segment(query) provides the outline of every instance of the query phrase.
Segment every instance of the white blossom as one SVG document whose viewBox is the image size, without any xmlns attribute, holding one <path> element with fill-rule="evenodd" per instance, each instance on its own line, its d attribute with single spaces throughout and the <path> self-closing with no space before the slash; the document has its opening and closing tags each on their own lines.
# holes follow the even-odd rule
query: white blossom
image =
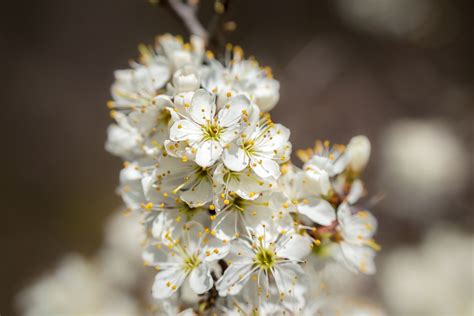
<svg viewBox="0 0 474 316">
<path fill-rule="evenodd" d="M 336 229 L 340 234 L 342 239 L 337 245 L 333 245 L 332 251 L 335 259 L 343 263 L 346 267 L 355 272 L 361 272 L 367 274 L 375 274 L 375 268 L 374 259 L 376 251 L 379 247 L 372 238 L 377 228 L 377 221 L 369 211 L 360 211 L 353 213 L 350 206 L 346 203 L 342 203 L 338 209 L 337 215 L 339 224 Z"/>
<path fill-rule="evenodd" d="M 180 118 L 173 123 L 170 129 L 170 140 L 177 142 L 185 142 L 196 151 L 195 162 L 202 167 L 208 167 L 214 164 L 220 157 L 224 147 L 237 137 L 244 127 L 247 119 L 250 102 L 244 95 L 237 95 L 229 99 L 227 104 L 222 109 L 217 109 L 213 96 L 204 90 L 197 90 L 192 97 L 190 104 L 184 104 L 189 109 L 184 112 L 175 112 Z"/>
<path fill-rule="evenodd" d="M 153 287 L 153 297 L 160 299 L 167 298 L 173 295 L 182 285 L 187 278 L 193 291 L 198 294 L 203 294 L 212 288 L 214 281 L 211 274 L 213 262 L 225 257 L 229 250 L 229 246 L 213 238 L 206 233 L 201 225 L 192 222 L 185 225 L 179 238 L 175 239 L 169 238 L 165 241 L 152 244 L 146 249 L 143 255 L 146 264 L 154 266 L 159 272 L 156 275 Z"/>
<path fill-rule="evenodd" d="M 345 153 L 348 157 L 347 156 L 349 166 L 352 171 L 359 173 L 365 168 L 368 162 L 370 155 L 371 149 L 371 145 L 369 140 L 365 135 L 360 135 L 352 138 L 347 146 Z"/>
<path fill-rule="evenodd" d="M 217 289 L 222 296 L 238 294 L 250 281 L 257 287 L 258 297 L 260 298 L 262 294 L 267 298 L 271 296 L 270 283 L 270 277 L 274 281 L 278 292 L 278 296 L 280 300 L 284 300 L 286 295 L 290 296 L 294 295 L 293 288 L 301 279 L 303 272 L 299 264 L 303 259 L 311 250 L 311 241 L 303 236 L 290 232 L 285 234 L 274 231 L 270 228 L 263 224 L 258 227 L 254 230 L 249 229 L 249 235 L 231 241 L 232 260 L 229 264 L 222 277 L 217 283 Z"/>
<path fill-rule="evenodd" d="M 280 168 L 279 164 L 286 162 L 290 157 L 291 147 L 289 140 L 290 132 L 287 128 L 280 124 L 275 124 L 266 116 L 257 121 L 260 115 L 258 109 L 252 109 L 250 121 L 252 122 L 251 126 L 238 138 L 236 142 L 231 143 L 224 149 L 223 162 L 228 169 L 235 171 L 242 171 L 248 166 L 259 176 L 263 178 L 273 177 L 276 180 L 280 175 Z"/>
<path fill-rule="evenodd" d="M 223 65 L 218 61 L 213 58 L 210 59 L 210 64 L 209 68 L 206 72 L 206 77 L 202 85 L 209 91 L 215 93 L 218 97 L 218 104 L 222 104 L 226 102 L 226 95 L 229 93 L 245 93 L 263 112 L 268 112 L 276 105 L 279 100 L 279 82 L 272 78 L 272 74 L 270 68 L 261 68 L 257 61 L 243 59 L 243 52 L 240 47 L 235 47 L 233 51 L 233 58 Z"/>
<path fill-rule="evenodd" d="M 133 217 L 140 216 L 143 230 L 143 247 L 142 258 L 146 266 L 153 266 L 157 271 L 152 288 L 152 295 L 156 301 L 151 311 L 160 315 L 303 315 L 307 316 L 328 311 L 333 314 L 335 299 L 325 296 L 316 299 L 307 269 L 303 269 L 306 262 L 319 267 L 329 262 L 340 263 L 352 272 L 375 273 L 374 256 L 379 247 L 373 239 L 377 224 L 375 218 L 357 204 L 366 192 L 361 176 L 370 156 L 370 143 L 365 136 L 353 137 L 347 147 L 318 141 L 313 149 L 297 151 L 304 164 L 300 169 L 290 161 L 292 148 L 289 129 L 271 120 L 269 112 L 279 100 L 279 85 L 268 68 L 261 68 L 254 59 L 244 59 L 241 48 L 228 46 L 222 63 L 214 58 L 212 52 L 204 53 L 204 41 L 194 37 L 186 44 L 178 37 L 165 35 L 158 38 L 155 46 L 140 45 L 140 61 L 131 64 L 132 69 L 117 71 L 112 91 L 113 99 L 108 105 L 116 122 L 109 127 L 106 149 L 124 160 L 118 192 Z M 110 261 L 121 257 L 114 251 L 101 251 L 102 266 L 119 267 Z M 124 242 L 117 238 L 115 246 Z"/>
</svg>

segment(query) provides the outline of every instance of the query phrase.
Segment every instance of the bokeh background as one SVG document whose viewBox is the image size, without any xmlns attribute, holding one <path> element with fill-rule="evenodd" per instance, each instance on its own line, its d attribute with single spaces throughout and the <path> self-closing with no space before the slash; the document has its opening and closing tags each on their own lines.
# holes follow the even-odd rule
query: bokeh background
<svg viewBox="0 0 474 316">
<path fill-rule="evenodd" d="M 449 258 L 445 267 L 431 269 L 433 275 L 426 279 L 455 278 L 453 288 L 459 289 L 458 279 L 464 279 L 463 292 L 468 299 L 473 297 L 472 271 L 473 197 L 472 174 L 473 160 L 474 76 L 473 1 L 435 0 L 320 0 L 271 1 L 233 0 L 225 19 L 237 22 L 237 29 L 227 35 L 227 40 L 242 46 L 247 54 L 256 56 L 261 63 L 272 67 L 275 77 L 281 82 L 281 100 L 272 113 L 273 118 L 291 129 L 294 148 L 310 147 L 317 138 L 345 144 L 353 135 L 364 134 L 372 140 L 372 157 L 365 177 L 371 195 L 384 198 L 371 208 L 380 222 L 377 239 L 384 248 L 377 258 L 380 274 L 368 280 L 363 292 L 394 314 L 414 315 L 416 309 L 401 309 L 397 292 L 384 275 L 399 273 L 401 278 L 410 273 L 416 277 L 424 268 L 407 272 L 393 268 L 393 255 L 410 247 L 414 255 L 422 257 L 424 252 L 419 249 L 434 231 L 450 232 L 471 238 L 462 252 L 467 269 L 462 276 L 449 277 L 459 262 L 449 249 L 440 244 L 440 258 Z M 52 269 L 64 253 L 74 251 L 92 255 L 102 240 L 104 219 L 122 204 L 115 192 L 121 162 L 104 151 L 106 126 L 111 122 L 105 106 L 113 78 L 113 70 L 127 67 L 128 60 L 137 56 L 137 43 L 150 43 L 158 33 L 186 34 L 184 27 L 166 10 L 141 0 L 33 0 L 3 2 L 0 16 L 1 98 L 2 172 L 0 183 L 2 217 L 0 233 L 0 314 L 15 315 L 15 294 L 46 270 Z M 203 22 L 210 21 L 213 2 L 203 0 L 200 16 Z M 425 260 L 428 266 L 436 266 L 437 259 Z"/>
</svg>

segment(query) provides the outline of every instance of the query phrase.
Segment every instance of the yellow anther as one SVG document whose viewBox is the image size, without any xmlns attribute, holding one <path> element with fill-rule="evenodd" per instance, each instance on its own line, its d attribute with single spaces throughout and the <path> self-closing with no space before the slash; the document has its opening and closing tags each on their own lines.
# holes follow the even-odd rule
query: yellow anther
<svg viewBox="0 0 474 316">
<path fill-rule="evenodd" d="M 209 59 L 214 59 L 215 57 L 214 58 L 214 54 L 213 52 L 208 50 L 207 52 L 206 50 L 206 57 Z"/>
</svg>

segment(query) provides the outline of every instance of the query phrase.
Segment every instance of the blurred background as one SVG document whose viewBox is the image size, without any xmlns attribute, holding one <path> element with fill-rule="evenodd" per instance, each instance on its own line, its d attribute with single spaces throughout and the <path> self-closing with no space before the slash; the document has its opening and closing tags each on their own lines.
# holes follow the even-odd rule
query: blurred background
<svg viewBox="0 0 474 316">
<path fill-rule="evenodd" d="M 393 315 L 435 315 L 430 308 L 442 315 L 472 315 L 473 283 L 473 158 L 474 80 L 473 2 L 468 0 L 321 0 L 269 1 L 234 0 L 224 19 L 237 22 L 237 29 L 226 37 L 228 41 L 242 46 L 248 55 L 255 55 L 261 64 L 270 66 L 281 85 L 281 100 L 272 113 L 273 118 L 291 129 L 293 148 L 311 147 L 316 138 L 344 144 L 354 135 L 365 134 L 372 140 L 372 156 L 365 177 L 370 194 L 385 197 L 371 209 L 380 222 L 377 240 L 384 247 L 377 258 L 379 274 L 368 279 L 361 291 Z M 52 269 L 63 254 L 73 251 L 92 256 L 102 239 L 105 218 L 122 204 L 115 192 L 121 161 L 104 151 L 106 126 L 111 122 L 106 106 L 115 69 L 126 68 L 129 59 L 137 57 L 137 44 L 153 42 L 155 35 L 162 33 L 186 34 L 185 28 L 165 9 L 151 5 L 144 0 L 53 0 L 43 1 L 7 1 L 1 10 L 0 55 L 2 62 L 1 124 L 4 146 L 0 159 L 3 166 L 1 179 L 2 225 L 0 232 L 0 314 L 16 316 L 14 295 L 44 272 Z M 203 22 L 209 21 L 214 1 L 202 1 L 200 16 Z M 422 287 L 414 280 L 425 280 Z"/>
</svg>

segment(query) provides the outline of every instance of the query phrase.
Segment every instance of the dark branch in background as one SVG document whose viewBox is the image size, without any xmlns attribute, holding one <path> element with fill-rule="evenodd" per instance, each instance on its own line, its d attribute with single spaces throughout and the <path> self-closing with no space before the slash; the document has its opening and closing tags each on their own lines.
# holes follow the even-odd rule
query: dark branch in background
<svg viewBox="0 0 474 316">
<path fill-rule="evenodd" d="M 223 22 L 223 16 L 228 10 L 230 4 L 230 0 L 215 0 L 214 5 L 214 13 L 209 23 L 207 28 L 205 28 L 198 18 L 199 0 L 161 0 L 148 0 L 153 4 L 160 4 L 169 8 L 173 15 L 179 19 L 187 28 L 190 34 L 198 36 L 204 39 L 207 47 L 216 51 L 220 51 L 226 44 L 225 35 L 225 31 L 234 31 L 236 26 L 234 22 Z"/>
<path fill-rule="evenodd" d="M 208 45 L 210 48 L 214 48 L 216 51 L 220 51 L 219 49 L 224 47 L 226 43 L 225 36 L 224 32 L 226 31 L 223 21 L 223 16 L 228 10 L 230 4 L 230 0 L 216 0 L 214 7 L 214 14 L 211 19 L 209 23 L 207 28 L 209 36 Z"/>
</svg>

